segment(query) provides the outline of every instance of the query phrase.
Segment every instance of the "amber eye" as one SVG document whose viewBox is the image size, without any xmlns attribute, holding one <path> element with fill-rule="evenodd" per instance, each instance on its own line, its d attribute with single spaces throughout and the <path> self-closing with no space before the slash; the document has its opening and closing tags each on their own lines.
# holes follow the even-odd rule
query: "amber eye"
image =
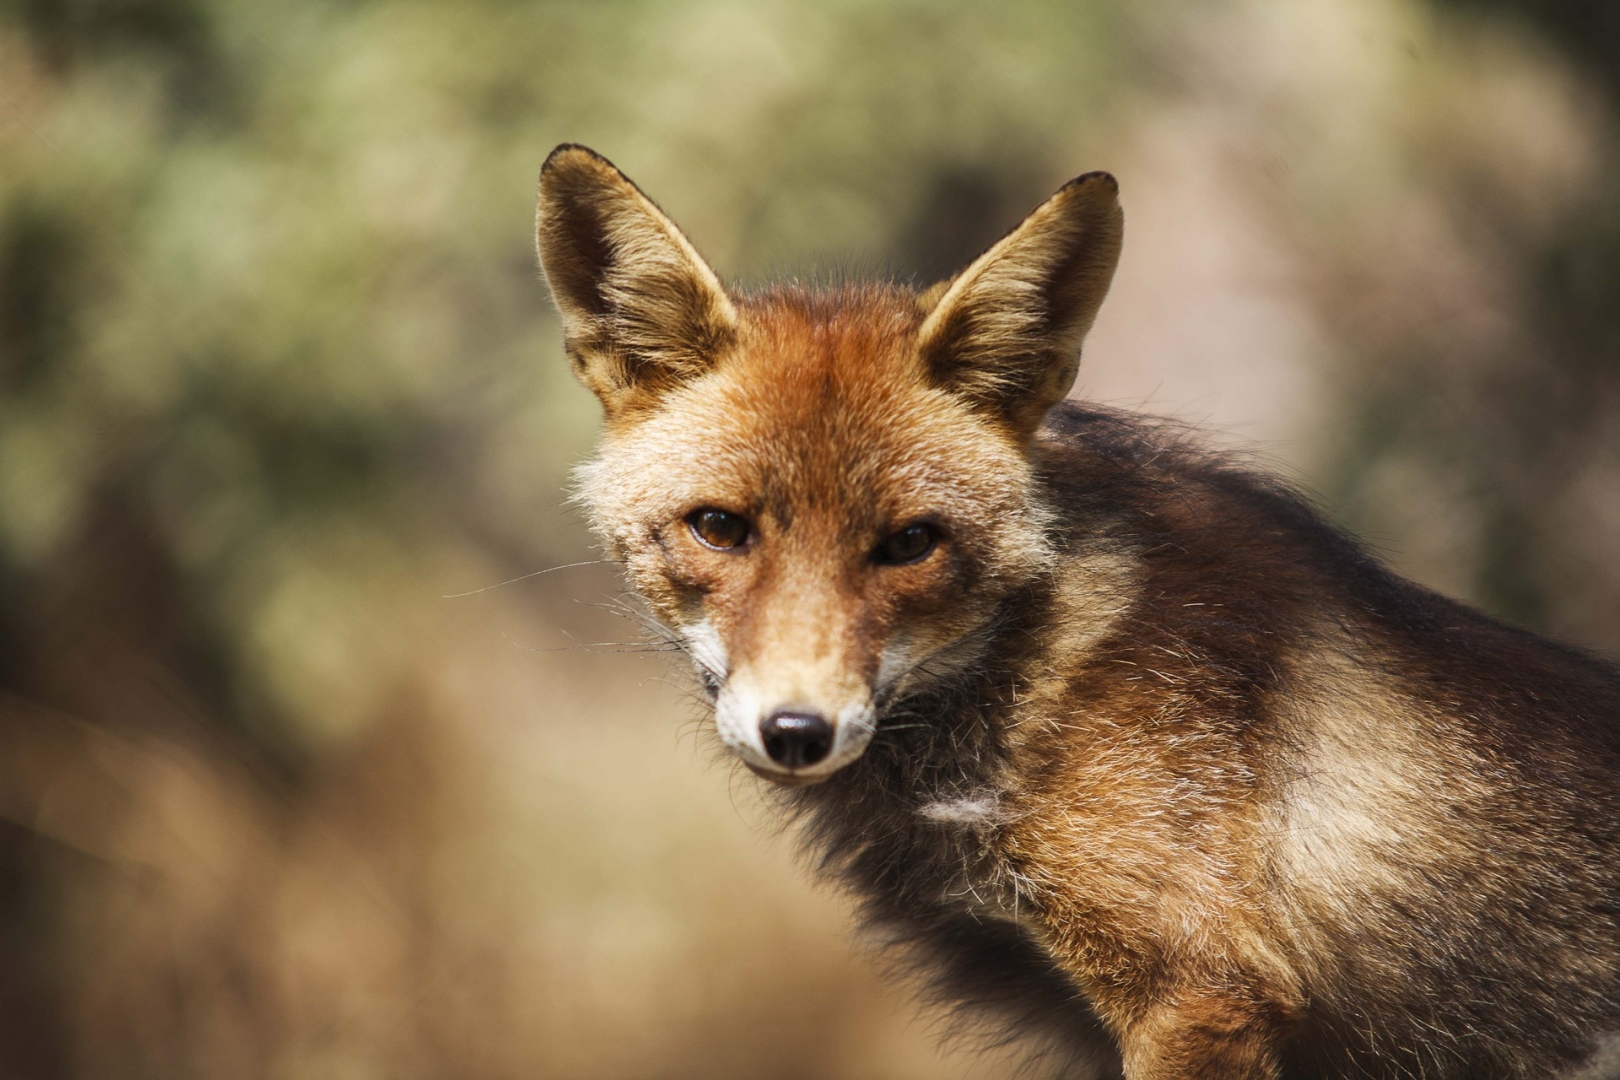
<svg viewBox="0 0 1620 1080">
<path fill-rule="evenodd" d="M 704 544 L 712 548 L 723 550 L 735 549 L 747 540 L 750 530 L 749 520 L 740 515 L 713 508 L 701 508 L 688 515 L 686 520 L 694 535 Z"/>
<path fill-rule="evenodd" d="M 918 523 L 904 528 L 890 535 L 879 545 L 875 553 L 876 560 L 881 563 L 895 565 L 917 562 L 929 554 L 935 546 L 938 537 L 937 530 L 930 525 Z"/>
</svg>

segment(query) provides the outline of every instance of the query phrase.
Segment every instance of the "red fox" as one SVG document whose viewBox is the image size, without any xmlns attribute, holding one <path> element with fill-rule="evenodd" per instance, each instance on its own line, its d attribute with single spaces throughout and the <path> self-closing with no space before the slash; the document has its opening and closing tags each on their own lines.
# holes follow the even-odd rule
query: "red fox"
<svg viewBox="0 0 1620 1080">
<path fill-rule="evenodd" d="M 1173 425 L 1065 400 L 1121 250 L 1123 219 L 1114 178 L 1094 172 L 1070 181 L 956 277 L 920 292 L 893 284 L 729 291 L 665 214 L 605 158 L 567 144 L 550 155 L 539 178 L 538 247 L 574 371 L 606 411 L 600 451 L 580 472 L 579 495 L 601 540 L 695 667 L 725 747 L 780 790 L 825 871 L 853 891 L 866 925 L 926 975 L 939 996 L 1001 1023 L 1071 1076 L 1136 1080 L 1604 1075 L 1620 1024 L 1620 669 L 1516 629 L 1397 577 L 1287 487 L 1204 449 Z"/>
</svg>

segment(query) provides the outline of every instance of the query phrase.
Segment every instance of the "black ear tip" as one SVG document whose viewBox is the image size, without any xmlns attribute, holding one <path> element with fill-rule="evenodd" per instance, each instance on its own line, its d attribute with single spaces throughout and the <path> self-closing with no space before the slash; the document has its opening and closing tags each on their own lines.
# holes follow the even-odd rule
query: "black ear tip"
<svg viewBox="0 0 1620 1080">
<path fill-rule="evenodd" d="M 585 166 L 599 170 L 604 167 L 615 172 L 619 171 L 608 159 L 590 148 L 578 143 L 561 143 L 549 153 L 542 166 L 540 175 L 543 178 L 565 168 Z"/>
<path fill-rule="evenodd" d="M 1112 174 L 1105 171 L 1092 171 L 1076 177 L 1064 184 L 1060 192 L 1087 190 L 1091 192 L 1112 194 L 1117 196 L 1119 188 L 1118 182 Z"/>
</svg>

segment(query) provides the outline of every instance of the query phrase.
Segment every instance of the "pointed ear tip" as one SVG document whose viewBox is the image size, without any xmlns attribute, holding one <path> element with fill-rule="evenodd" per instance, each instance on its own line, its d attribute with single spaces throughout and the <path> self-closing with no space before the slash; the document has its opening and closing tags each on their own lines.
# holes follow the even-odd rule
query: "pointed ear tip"
<svg viewBox="0 0 1620 1080">
<path fill-rule="evenodd" d="M 1085 188 L 1116 193 L 1119 187 L 1116 178 L 1109 172 L 1099 170 L 1088 172 L 1075 177 L 1063 185 L 1063 189 L 1072 189 Z"/>
<path fill-rule="evenodd" d="M 605 157 L 588 147 L 575 143 L 561 143 L 549 153 L 540 170 L 541 184 L 563 172 L 584 171 L 600 174 L 605 172 L 621 176 L 620 171 Z"/>
<path fill-rule="evenodd" d="M 1058 196 L 1079 200 L 1089 204 L 1118 205 L 1119 184 L 1113 174 L 1103 171 L 1093 171 L 1078 176 L 1066 183 L 1059 189 Z"/>
</svg>

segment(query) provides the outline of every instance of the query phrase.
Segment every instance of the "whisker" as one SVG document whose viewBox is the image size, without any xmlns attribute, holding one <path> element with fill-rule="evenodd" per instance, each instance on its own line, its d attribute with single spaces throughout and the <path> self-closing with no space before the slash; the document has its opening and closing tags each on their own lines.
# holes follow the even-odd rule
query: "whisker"
<svg viewBox="0 0 1620 1080">
<path fill-rule="evenodd" d="M 631 619 L 650 634 L 658 644 L 651 645 L 651 651 L 679 651 L 685 654 L 698 669 L 706 674 L 717 684 L 724 683 L 726 674 L 693 651 L 691 644 L 675 629 L 642 608 L 624 599 L 627 595 L 634 599 L 640 599 L 633 594 L 622 594 L 618 597 L 608 596 L 604 601 L 595 603 L 581 602 L 613 614 Z"/>
<path fill-rule="evenodd" d="M 476 595 L 560 570 L 609 563 L 615 561 L 610 559 L 597 559 L 556 566 L 524 574 L 514 578 L 484 587 L 454 594 L 441 594 L 441 599 L 457 599 Z"/>
</svg>

